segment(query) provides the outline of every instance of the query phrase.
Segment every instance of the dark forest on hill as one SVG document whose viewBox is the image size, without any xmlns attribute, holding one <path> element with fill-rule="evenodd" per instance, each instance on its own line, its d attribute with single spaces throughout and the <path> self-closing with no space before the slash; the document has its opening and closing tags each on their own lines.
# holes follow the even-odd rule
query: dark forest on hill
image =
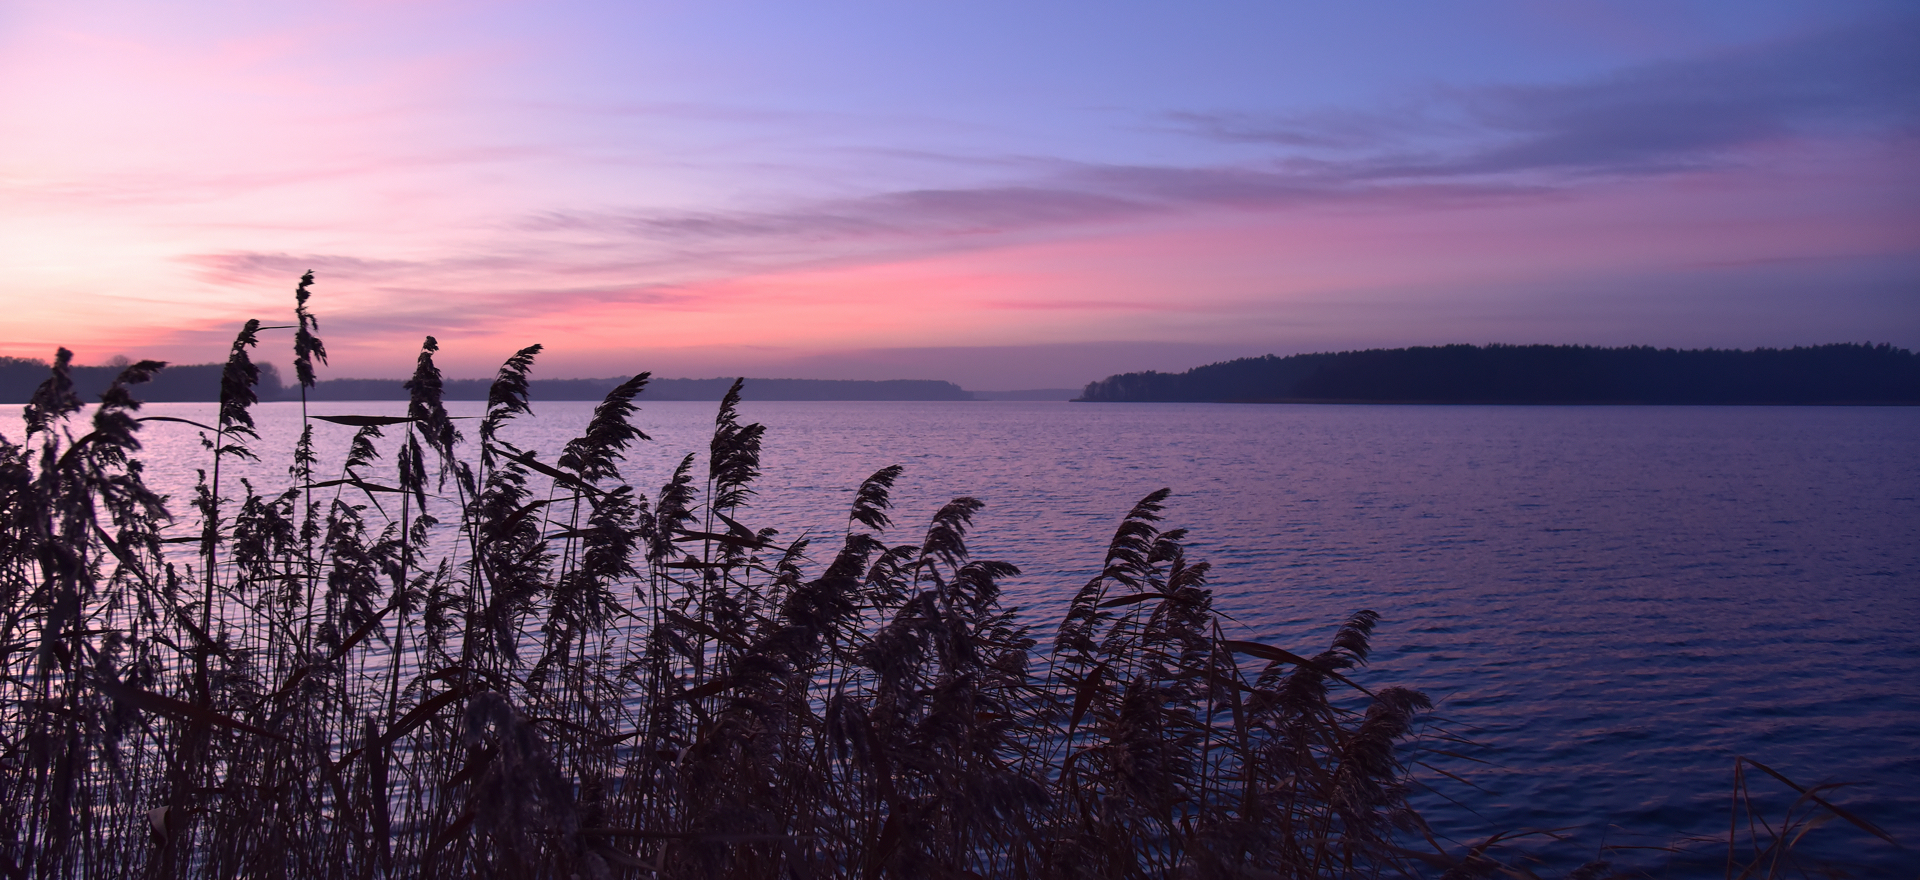
<svg viewBox="0 0 1920 880">
<path fill-rule="evenodd" d="M 950 382 L 935 380 L 883 380 L 750 379 L 748 385 L 751 399 L 763 401 L 880 401 L 973 400 L 973 395 Z M 222 364 L 168 365 L 142 388 L 141 399 L 154 402 L 215 401 L 219 395 Z M 408 400 L 403 379 L 344 379 L 318 381 L 307 393 L 308 400 Z M 0 403 L 27 403 L 36 387 L 47 379 L 50 364 L 37 359 L 0 357 Z M 629 377 L 588 379 L 529 379 L 529 394 L 533 400 L 599 400 Z M 663 401 L 721 401 L 734 380 L 730 378 L 693 379 L 653 378 L 647 388 L 647 399 Z M 70 367 L 76 393 L 84 400 L 94 400 L 118 375 L 123 365 Z M 273 364 L 262 363 L 258 393 L 261 400 L 299 400 L 298 386 L 285 386 Z M 444 400 L 486 400 L 491 380 L 447 379 Z"/>
<path fill-rule="evenodd" d="M 151 380 L 141 386 L 140 400 L 150 402 L 214 401 L 218 400 L 223 364 L 194 364 L 170 366 L 157 372 Z M 39 359 L 0 357 L 0 403 L 19 404 L 28 402 L 35 389 L 48 379 L 50 364 Z M 75 365 L 68 368 L 77 394 L 84 400 L 93 401 L 108 387 L 127 365 L 122 362 L 108 365 L 88 366 Z M 261 363 L 257 391 L 262 400 L 278 399 L 283 390 L 281 378 L 277 369 L 270 363 Z"/>
<path fill-rule="evenodd" d="M 1566 404 L 1920 404 L 1920 355 L 1888 345 L 1842 344 L 1746 351 L 1538 345 L 1461 345 L 1244 358 L 1195 368 L 1182 373 L 1146 372 L 1119 374 L 1088 384 L 1080 399 L 1088 401 L 1355 402 Z"/>
</svg>

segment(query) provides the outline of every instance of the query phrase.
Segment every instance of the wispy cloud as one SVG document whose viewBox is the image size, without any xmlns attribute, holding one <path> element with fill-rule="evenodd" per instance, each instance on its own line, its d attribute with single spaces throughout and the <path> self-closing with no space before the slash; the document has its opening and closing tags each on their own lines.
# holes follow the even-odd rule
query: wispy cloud
<svg viewBox="0 0 1920 880">
<path fill-rule="evenodd" d="M 182 260 L 194 266 L 201 279 L 214 284 L 226 285 L 249 284 L 265 281 L 277 282 L 289 278 L 297 278 L 301 273 L 309 270 L 330 275 L 338 273 L 369 275 L 416 272 L 430 265 L 419 261 L 362 258 L 342 255 L 239 252 L 187 256 Z"/>
<path fill-rule="evenodd" d="M 1920 53 L 1910 52 L 1920 19 L 1903 18 L 1696 58 L 1640 66 L 1578 83 L 1443 89 L 1387 111 L 1333 111 L 1285 117 L 1180 112 L 1166 116 L 1181 130 L 1210 140 L 1274 146 L 1267 160 L 1232 166 L 1104 164 L 1060 160 L 1020 162 L 1028 176 L 1008 184 L 885 192 L 867 196 L 736 211 L 664 212 L 646 210 L 542 213 L 516 224 L 525 231 L 610 235 L 675 253 L 674 261 L 775 264 L 992 246 L 1054 231 L 1218 209 L 1274 210 L 1332 204 L 1432 208 L 1539 197 L 1601 177 L 1642 176 L 1716 167 L 1739 161 L 1740 151 L 1790 137 L 1909 135 L 1920 127 Z"/>
<path fill-rule="evenodd" d="M 773 238 L 817 242 L 910 238 L 930 236 L 991 236 L 1040 227 L 1099 221 L 1140 214 L 1151 209 L 1144 203 L 1121 195 L 1086 191 L 1056 186 L 1032 185 L 959 189 L 924 189 L 883 193 L 863 198 L 800 205 L 789 209 L 733 212 L 592 214 L 550 213 L 528 219 L 522 226 L 530 231 L 589 231 L 628 235 L 657 241 L 696 242 Z"/>
<path fill-rule="evenodd" d="M 1920 18 L 1900 17 L 1760 46 L 1626 69 L 1592 80 L 1565 84 L 1444 89 L 1390 114 L 1343 111 L 1267 119 L 1240 114 L 1175 113 L 1170 120 L 1196 134 L 1227 142 L 1269 144 L 1321 160 L 1311 163 L 1323 176 L 1354 181 L 1546 172 L 1568 174 L 1650 174 L 1722 164 L 1740 150 L 1785 137 L 1843 134 L 1912 134 L 1920 124 L 1920 53 L 1912 50 L 1920 36 Z"/>
<path fill-rule="evenodd" d="M 1187 310 L 1190 305 L 1164 300 L 1143 301 L 1066 299 L 1054 300 L 1018 300 L 998 299 L 978 303 L 981 307 L 1004 311 L 1058 311 L 1081 312 L 1158 312 Z"/>
<path fill-rule="evenodd" d="M 371 331 L 414 326 L 424 319 L 449 330 L 488 326 L 591 304 L 638 304 L 668 306 L 689 301 L 691 296 L 671 285 L 646 283 L 562 285 L 532 285 L 498 282 L 485 285 L 463 285 L 459 282 L 492 275 L 564 277 L 547 257 L 502 255 L 474 261 L 455 259 L 423 261 L 368 259 L 340 255 L 236 252 L 187 257 L 207 282 L 231 286 L 255 286 L 286 283 L 311 269 L 331 286 L 345 280 L 355 291 L 344 303 L 349 310 L 337 322 L 342 329 Z M 620 275 L 625 266 L 613 266 L 612 273 Z"/>
</svg>

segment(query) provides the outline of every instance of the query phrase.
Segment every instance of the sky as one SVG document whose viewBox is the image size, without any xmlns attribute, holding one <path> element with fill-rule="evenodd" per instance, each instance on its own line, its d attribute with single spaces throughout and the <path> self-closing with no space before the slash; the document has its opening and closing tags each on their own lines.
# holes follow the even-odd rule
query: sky
<svg viewBox="0 0 1920 880">
<path fill-rule="evenodd" d="M 218 362 L 246 318 L 288 324 L 297 278 L 310 269 L 330 377 L 404 376 L 429 333 L 450 376 L 485 377 L 522 345 L 545 345 L 536 374 L 948 379 L 975 390 L 1078 386 L 1118 371 L 1184 368 L 1240 356 L 1467 342 L 1753 348 L 1869 341 L 1920 349 L 1920 11 L 1910 2 L 1609 0 L 1398 2 L 929 0 L 772 2 L 64 2 L 0 1 L 0 355 L 47 358 L 64 344 L 85 364 L 120 356 Z M 266 359 L 291 360 L 289 332 L 275 331 Z"/>
</svg>

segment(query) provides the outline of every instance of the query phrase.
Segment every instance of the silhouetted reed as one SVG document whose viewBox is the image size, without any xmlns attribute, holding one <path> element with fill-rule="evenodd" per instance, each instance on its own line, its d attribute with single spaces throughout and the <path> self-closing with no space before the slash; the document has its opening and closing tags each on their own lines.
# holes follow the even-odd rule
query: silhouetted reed
<svg viewBox="0 0 1920 880">
<path fill-rule="evenodd" d="M 210 456 L 187 522 L 176 521 L 142 479 L 136 387 L 164 365 L 148 360 L 125 369 L 78 438 L 65 349 L 26 411 L 23 444 L 0 439 L 0 692 L 0 873 L 10 877 L 705 877 L 1287 878 L 1466 872 L 1488 863 L 1480 849 L 1449 855 L 1409 808 L 1402 746 L 1428 701 L 1416 691 L 1357 682 L 1377 616 L 1359 611 L 1312 657 L 1226 636 L 1206 585 L 1207 564 L 1186 558 L 1181 531 L 1159 528 L 1165 490 L 1148 495 L 1120 521 L 1101 569 L 1076 594 L 1045 648 L 1000 597 L 1014 565 L 971 558 L 966 538 L 981 501 L 954 498 L 912 542 L 892 543 L 891 490 L 902 470 L 885 466 L 855 490 L 846 530 L 824 567 L 810 569 L 809 544 L 747 525 L 764 427 L 740 422 L 738 382 L 720 405 L 702 483 L 690 453 L 652 498 L 622 480 L 619 465 L 646 436 L 630 423 L 648 375 L 620 384 L 550 462 L 509 442 L 502 429 L 527 412 L 534 345 L 501 366 L 471 445 L 447 415 L 431 336 L 419 353 L 406 416 L 312 416 L 355 429 L 338 476 L 320 476 L 307 412 L 282 492 L 234 485 L 222 462 L 255 455 L 251 352 L 265 328 L 252 320 L 233 342 L 215 425 L 200 425 Z M 308 306 L 311 273 L 296 288 L 296 377 L 307 388 L 326 353 Z M 396 431 L 392 486 L 378 475 L 386 431 Z"/>
</svg>

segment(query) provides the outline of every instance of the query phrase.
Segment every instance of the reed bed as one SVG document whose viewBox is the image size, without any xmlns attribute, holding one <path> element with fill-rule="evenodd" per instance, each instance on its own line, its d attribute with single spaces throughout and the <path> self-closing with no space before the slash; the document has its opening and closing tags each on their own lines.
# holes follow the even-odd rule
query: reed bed
<svg viewBox="0 0 1920 880">
<path fill-rule="evenodd" d="M 957 497 L 898 544 L 889 501 L 899 467 L 882 468 L 858 487 L 839 544 L 821 548 L 749 525 L 763 426 L 740 422 L 738 382 L 720 405 L 706 454 L 690 454 L 652 495 L 622 481 L 619 467 L 647 436 L 632 423 L 646 373 L 608 393 L 583 433 L 548 460 L 512 444 L 504 428 L 529 412 L 528 381 L 539 345 L 506 360 L 470 438 L 444 409 L 432 337 L 419 353 L 407 415 L 309 418 L 278 492 L 231 478 L 231 464 L 258 455 L 251 406 L 262 326 L 253 320 L 234 340 L 214 425 L 140 416 L 136 388 L 164 364 L 130 365 L 82 423 L 64 349 L 25 412 L 22 442 L 0 438 L 0 866 L 6 877 L 1298 878 L 1511 872 L 1482 846 L 1452 849 L 1433 839 L 1408 803 L 1408 739 L 1429 702 L 1416 690 L 1357 682 L 1377 616 L 1360 610 L 1311 655 L 1227 637 L 1198 563 L 1160 519 L 1165 490 L 1146 496 L 1122 518 L 1104 558 L 1055 627 L 1037 633 L 1000 599 L 1014 565 L 971 557 L 966 538 L 981 501 Z M 200 429 L 208 458 L 189 510 L 174 511 L 142 481 L 141 430 Z M 327 356 L 308 306 L 311 273 L 295 290 L 295 373 L 304 389 Z M 316 474 L 314 420 L 356 428 L 339 473 Z"/>
</svg>

